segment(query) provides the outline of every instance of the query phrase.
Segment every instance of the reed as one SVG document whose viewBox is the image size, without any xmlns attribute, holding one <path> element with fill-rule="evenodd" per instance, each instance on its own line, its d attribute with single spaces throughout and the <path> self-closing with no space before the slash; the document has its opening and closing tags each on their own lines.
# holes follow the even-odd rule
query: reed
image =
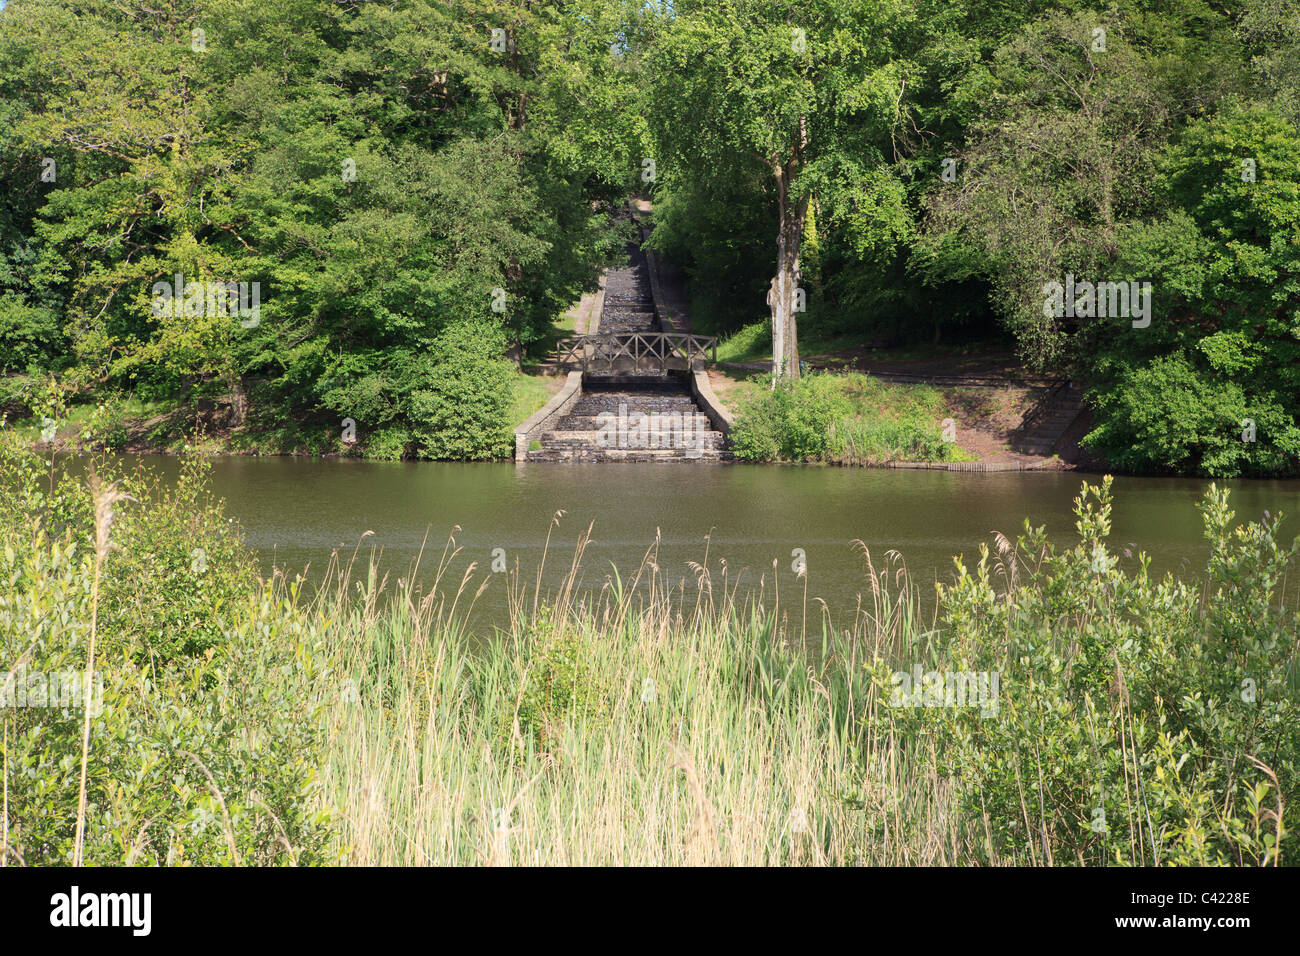
<svg viewBox="0 0 1300 956">
<path fill-rule="evenodd" d="M 657 563 L 657 542 L 629 576 L 613 570 L 597 588 L 579 588 L 587 536 L 582 534 L 559 585 L 510 574 L 509 623 L 487 640 L 474 640 L 462 623 L 484 586 L 473 586 L 474 565 L 459 573 L 454 534 L 442 548 L 433 588 L 421 596 L 411 589 L 419 564 L 391 585 L 369 566 L 365 584 L 350 581 L 355 559 L 330 569 L 335 586 L 317 597 L 340 690 L 329 696 L 321 805 L 334 808 L 338 855 L 354 863 L 500 865 L 998 865 L 1223 863 L 1276 865 L 1291 843 L 1279 768 L 1294 759 L 1286 728 L 1295 700 L 1296 622 L 1283 606 L 1248 621 L 1231 603 L 1277 600 L 1274 580 L 1290 562 L 1266 528 L 1229 531 L 1222 497 L 1207 500 L 1207 522 L 1220 564 L 1243 570 L 1193 588 L 1102 567 L 1098 542 L 1109 515 L 1108 482 L 1079 501 L 1081 545 L 1055 553 L 1036 531 L 1014 542 L 999 534 L 974 567 L 960 566 L 928 617 L 901 555 L 891 551 L 878 560 L 861 541 L 864 595 L 845 620 L 808 596 L 796 574 L 792 600 L 773 572 L 748 591 L 707 556 L 674 582 Z M 891 675 L 909 668 L 1001 674 L 1006 699 L 990 718 L 962 706 L 902 708 L 891 697 Z M 1249 703 L 1208 722 L 1179 702 L 1237 686 L 1235 657 L 1202 637 L 1208 627 L 1231 637 L 1279 698 L 1266 726 L 1255 720 Z M 1225 618 L 1205 595 L 1236 588 Z M 1256 575 L 1257 553 L 1270 556 L 1275 571 Z M 1205 660 L 1174 674 L 1174 660 Z"/>
<path fill-rule="evenodd" d="M 610 865 L 723 864 L 749 865 L 943 861 L 947 842 L 904 847 L 904 825 L 886 826 L 884 842 L 864 820 L 874 814 L 936 814 L 933 796 L 902 780 L 913 758 L 893 740 L 874 736 L 869 716 L 879 703 L 863 662 L 904 641 L 914 613 L 904 565 L 894 555 L 878 575 L 872 606 L 860 608 L 849 627 L 835 632 L 823 608 L 820 633 L 808 634 L 804 606 L 778 618 L 738 592 L 722 570 L 694 564 L 695 581 L 672 584 L 655 562 L 653 547 L 626 583 L 614 573 L 598 589 L 578 592 L 584 535 L 561 585 L 543 594 L 539 576 L 528 595 L 517 573 L 511 576 L 511 624 L 474 650 L 459 623 L 470 575 L 450 575 L 455 542 L 445 547 L 434 587 L 420 599 L 403 576 L 387 601 L 349 599 L 351 561 L 330 569 L 336 586 L 317 608 L 328 602 L 340 690 L 329 704 L 323 798 L 339 810 L 342 853 L 355 863 Z M 905 596 L 884 593 L 889 584 L 902 585 Z"/>
<path fill-rule="evenodd" d="M 95 554 L 92 584 L 90 635 L 87 650 L 85 672 L 83 682 L 84 696 L 82 701 L 83 723 L 76 824 L 72 865 L 81 867 L 83 860 L 85 821 L 87 806 L 87 777 L 91 731 L 92 701 L 94 681 L 100 583 L 104 562 L 112 548 L 111 533 L 117 503 L 133 499 L 114 483 L 103 484 L 92 471 L 91 484 L 95 518 Z"/>
</svg>

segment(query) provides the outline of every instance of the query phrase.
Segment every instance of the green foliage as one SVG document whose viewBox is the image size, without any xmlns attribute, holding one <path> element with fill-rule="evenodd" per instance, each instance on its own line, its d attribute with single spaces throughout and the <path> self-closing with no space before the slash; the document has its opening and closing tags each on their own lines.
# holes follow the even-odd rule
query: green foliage
<svg viewBox="0 0 1300 956">
<path fill-rule="evenodd" d="M 1268 98 L 1268 102 L 1294 125 L 1300 126 L 1300 5 L 1293 0 L 1246 0 L 1238 28 L 1248 56 L 1253 76 Z"/>
<path fill-rule="evenodd" d="M 135 507 L 121 506 L 114 525 L 114 566 L 120 573 L 105 579 L 100 589 L 99 644 L 106 653 L 128 657 L 140 664 L 163 664 L 203 654 L 225 643 L 235 613 L 257 576 L 254 556 L 240 541 L 239 531 L 207 490 L 208 467 L 202 459 L 190 454 L 182 459 L 181 474 L 173 484 L 142 469 L 122 479 L 124 489 L 135 498 Z M 6 434 L 0 445 L 0 487 L 13 505 L 0 519 L 0 529 L 16 534 L 36 526 L 55 539 L 65 535 L 85 546 L 95 538 L 89 491 L 80 477 L 69 472 L 52 452 L 45 461 L 16 435 Z M 100 460 L 96 469 L 105 482 L 113 476 L 110 463 Z"/>
<path fill-rule="evenodd" d="M 0 376 L 0 421 L 12 421 L 30 415 L 30 401 L 33 384 L 32 379 L 25 375 L 11 375 L 9 376 Z"/>
<path fill-rule="evenodd" d="M 1298 628 L 1295 613 L 1279 604 L 1282 579 L 1300 548 L 1277 543 L 1278 517 L 1233 528 L 1226 493 L 1212 487 L 1201 504 L 1210 551 L 1204 595 L 1184 582 L 1149 579 L 1145 556 L 1129 574 L 1107 547 L 1111 511 L 1110 478 L 1075 499 L 1079 544 L 1060 552 L 1029 524 L 1015 545 L 1003 541 L 992 561 L 987 546 L 973 569 L 956 560 L 957 581 L 940 587 L 942 637 L 925 647 L 922 669 L 1000 673 L 996 707 L 885 707 L 885 716 L 899 732 L 934 740 L 952 777 L 958 805 L 971 821 L 985 820 L 971 844 L 984 862 L 1000 857 L 1041 863 L 1203 865 L 1271 865 L 1297 852 L 1297 835 L 1276 812 L 1294 797 L 1300 744 L 1293 730 L 1300 706 L 1292 677 Z"/>
<path fill-rule="evenodd" d="M 119 396 L 113 396 L 99 403 L 90 414 L 83 433 L 80 438 L 83 443 L 101 443 L 106 449 L 115 451 L 120 450 L 125 446 L 130 436 L 126 421 L 127 403 Z"/>
<path fill-rule="evenodd" d="M 137 507 L 123 507 L 115 528 L 115 566 L 119 572 L 101 588 L 100 609 L 104 649 L 123 652 L 143 661 L 165 661 L 202 654 L 225 643 L 235 618 L 257 576 L 253 554 L 243 545 L 237 528 L 206 490 L 208 469 L 203 460 L 194 456 L 183 459 L 181 474 L 173 485 L 138 472 L 126 485 L 137 500 Z"/>
<path fill-rule="evenodd" d="M 588 733 L 607 722 L 612 705 L 611 690 L 605 679 L 594 666 L 590 636 L 576 629 L 553 624 L 550 610 L 543 608 L 523 641 L 523 652 L 515 715 L 520 731 L 531 739 L 539 752 L 547 752 L 553 749 L 565 730 L 574 725 L 581 726 Z M 512 731 L 506 727 L 502 738 L 509 742 Z"/>
<path fill-rule="evenodd" d="M 1103 11 L 1054 0 L 926 0 L 864 5 L 838 0 L 629 3 L 622 0 L 412 0 L 395 5 L 304 0 L 12 1 L 0 16 L 0 402 L 12 418 L 27 409 L 12 378 L 56 370 L 84 403 L 120 392 L 178 408 L 159 440 L 173 443 L 214 405 L 232 410 L 221 437 L 241 449 L 335 451 L 338 421 L 356 420 L 363 454 L 479 458 L 506 450 L 496 358 L 518 363 L 546 352 L 556 320 L 622 248 L 609 211 L 634 188 L 655 193 L 655 246 L 686 269 L 699 331 L 738 335 L 732 350 L 754 359 L 768 346 L 746 330 L 764 316 L 780 227 L 787 254 L 780 268 L 807 296 L 797 329 L 810 342 L 896 344 L 989 334 L 997 318 L 1031 364 L 1087 382 L 1098 419 L 1091 446 L 1122 468 L 1262 475 L 1295 474 L 1300 380 L 1300 154 L 1300 7 L 1292 0 L 1114 2 Z M 1156 318 L 1148 329 L 1044 314 L 1043 285 L 1071 273 L 1089 281 L 1152 280 Z M 179 273 L 189 280 L 259 282 L 262 302 L 256 326 L 223 315 L 155 315 L 151 287 Z M 450 359 L 442 346 L 467 324 L 484 329 L 493 350 Z M 475 401 L 468 426 L 432 435 L 461 395 Z M 1256 421 L 1257 442 L 1231 447 L 1242 416 Z M 502 22 L 508 51 L 493 50 L 484 25 Z M 194 50 L 190 29 L 202 22 L 207 48 Z M 638 178 L 647 157 L 656 163 L 653 184 Z M 1161 380 L 1176 394 L 1151 406 Z"/>
<path fill-rule="evenodd" d="M 310 629 L 300 613 L 245 595 L 221 655 L 140 666 L 115 655 L 100 656 L 95 677 L 102 682 L 102 699 L 93 703 L 85 860 L 90 864 L 197 865 L 325 862 L 326 818 L 314 806 L 313 755 L 320 743 L 311 701 L 301 693 L 316 675 Z M 0 575 L 7 585 L 0 599 L 0 650 L 7 662 L 23 656 L 23 671 L 3 670 L 8 692 L 25 680 L 29 706 L 3 708 L 8 789 L 8 862 L 63 866 L 69 862 L 76 815 L 83 711 L 77 694 L 41 707 L 37 693 L 43 679 L 66 681 L 85 670 L 93 557 L 73 542 L 51 542 L 41 534 L 30 542 L 7 536 L 0 554 Z M 109 581 L 117 573 L 109 561 L 104 570 Z"/>
<path fill-rule="evenodd" d="M 1076 498 L 1077 545 L 1060 549 L 1032 526 L 939 585 L 937 621 L 924 631 L 908 595 L 889 596 L 890 567 L 872 575 L 890 609 L 878 620 L 859 607 L 852 635 L 827 632 L 821 656 L 762 607 L 732 603 L 689 611 L 656 583 L 640 607 L 616 573 L 594 604 L 544 604 L 472 654 L 460 620 L 406 594 L 379 608 L 374 571 L 355 602 L 350 581 L 307 608 L 297 603 L 297 585 L 247 579 L 207 597 L 222 640 L 168 658 L 113 610 L 128 587 L 140 592 L 139 608 L 177 600 L 178 562 L 151 574 L 134 552 L 151 546 L 163 562 L 221 517 L 202 492 L 203 470 L 194 467 L 167 496 L 134 478 L 137 501 L 120 502 L 97 573 L 85 487 L 5 435 L 0 456 L 0 486 L 18 513 L 0 512 L 0 741 L 6 777 L 7 863 L 66 865 L 75 831 L 84 692 L 70 678 L 85 672 L 91 627 L 98 627 L 89 757 L 86 861 L 93 865 L 259 865 L 431 859 L 478 862 L 510 853 L 504 820 L 529 820 L 516 834 L 522 852 L 615 862 L 675 850 L 696 861 L 856 862 L 937 860 L 984 865 L 1278 865 L 1300 852 L 1290 815 L 1300 778 L 1299 618 L 1283 597 L 1300 545 L 1279 543 L 1280 514 L 1237 526 L 1226 492 L 1211 486 L 1201 506 L 1209 555 L 1202 583 L 1149 577 L 1147 557 L 1112 553 L 1110 478 Z M 979 706 L 893 706 L 890 666 L 999 675 L 996 696 Z M 681 838 L 700 819 L 716 819 L 718 843 Z M 794 807 L 808 818 L 814 846 L 787 825 Z M 218 557 L 208 573 L 236 577 L 231 557 Z M 585 811 L 583 839 L 561 840 Z M 893 655 L 861 663 L 863 647 Z"/>
<path fill-rule="evenodd" d="M 772 344 L 770 321 L 761 321 L 745 325 L 723 339 L 718 345 L 718 357 L 720 361 L 729 362 L 749 361 L 771 355 Z"/>
<path fill-rule="evenodd" d="M 49 308 L 27 306 L 15 293 L 0 294 L 0 373 L 11 372 L 40 371 L 47 369 L 60 350 L 61 334 L 55 313 Z"/>
<path fill-rule="evenodd" d="M 512 453 L 513 443 L 508 416 L 513 400 L 514 379 L 512 365 L 501 357 L 501 342 L 494 339 L 494 329 L 484 323 L 468 323 L 450 327 L 434 342 L 424 386 L 411 394 L 411 417 L 421 456 L 430 458 L 479 459 L 507 456 Z"/>
<path fill-rule="evenodd" d="M 740 164 L 726 180 L 720 174 L 707 181 L 674 176 L 671 170 L 665 171 L 665 183 L 656 191 L 651 246 L 670 260 L 684 265 L 691 296 L 691 324 L 699 333 L 724 335 L 750 322 L 763 303 L 773 267 L 770 238 L 777 228 L 775 211 L 764 195 L 761 165 Z M 770 351 L 770 329 L 766 329 L 767 346 Z"/>
<path fill-rule="evenodd" d="M 1087 439 L 1119 466 L 1139 470 L 1174 470 L 1211 475 L 1273 475 L 1294 473 L 1300 458 L 1300 278 L 1300 135 L 1289 123 L 1264 108 L 1231 110 L 1193 125 L 1162 157 L 1162 183 L 1173 209 L 1153 226 L 1124 230 L 1119 253 L 1128 270 L 1152 277 L 1155 295 L 1150 329 L 1115 329 L 1111 335 L 1093 339 L 1098 427 Z M 1249 422 L 1254 422 L 1253 440 L 1242 440 Z"/>
<path fill-rule="evenodd" d="M 961 453 L 953 443 L 943 441 L 939 422 L 944 406 L 938 393 L 926 388 L 911 388 L 887 384 L 864 375 L 854 374 L 808 374 L 799 381 L 771 389 L 761 376 L 753 380 L 758 387 L 744 405 L 732 434 L 733 447 L 739 458 L 754 461 L 816 461 L 874 465 L 889 460 L 930 461 L 957 460 Z"/>
<path fill-rule="evenodd" d="M 1247 393 L 1243 385 L 1197 367 L 1182 351 L 1124 370 L 1110 390 L 1096 393 L 1098 427 L 1086 437 L 1089 444 L 1105 450 L 1109 459 L 1118 467 L 1139 471 L 1193 472 L 1210 476 L 1288 474 L 1300 456 L 1300 434 L 1292 411 L 1280 404 L 1263 402 Z"/>
<path fill-rule="evenodd" d="M 797 383 L 782 384 L 771 390 L 760 390 L 744 407 L 733 433 L 733 444 L 738 457 L 750 460 L 823 460 L 839 452 L 835 426 L 850 413 L 851 406 L 836 382 L 828 376 L 808 376 Z"/>
<path fill-rule="evenodd" d="M 76 382 L 188 405 L 192 419 L 212 399 L 237 410 L 229 427 L 268 434 L 232 443 L 319 449 L 316 422 L 352 417 L 361 436 L 383 434 L 377 453 L 481 457 L 499 452 L 498 433 L 509 425 L 494 399 L 468 415 L 485 437 L 430 438 L 428 419 L 446 420 L 452 395 L 433 382 L 466 374 L 454 360 L 434 369 L 428 360 L 446 331 L 469 322 L 489 327 L 497 359 L 543 346 L 554 321 L 595 279 L 621 244 L 610 226 L 609 203 L 623 194 L 645 148 L 634 77 L 611 45 L 628 18 L 618 5 L 439 2 L 342 6 L 323 0 L 167 0 L 159 6 L 91 0 L 73 12 L 50 0 L 17 0 L 0 13 L 1 186 L 15 198 L 0 211 L 0 372 L 72 365 Z M 258 282 L 261 302 L 259 320 L 212 313 L 160 315 L 153 305 L 153 284 L 184 280 Z M 511 55 L 491 50 L 483 22 L 509 24 Z M 38 179 L 46 156 L 58 164 L 53 181 Z M 207 46 L 195 50 L 190 30 L 202 22 Z"/>
<path fill-rule="evenodd" d="M 1105 52 L 1094 51 L 1095 15 L 1052 11 L 1031 21 L 994 54 L 988 66 L 995 84 L 982 119 L 973 121 L 967 148 L 956 154 L 956 182 L 935 184 L 927 198 L 931 226 L 919 249 L 922 266 L 934 280 L 957 280 L 983 274 L 992 277 L 994 302 L 1028 358 L 1043 366 L 1060 365 L 1068 331 L 1060 319 L 1044 314 L 1042 286 L 1071 272 L 1081 276 L 1128 277 L 1112 270 L 1118 223 L 1151 209 L 1150 185 L 1157 153 L 1170 136 L 1173 123 L 1196 106 L 1188 101 L 1214 82 L 1213 72 L 1198 78 L 1195 86 L 1182 85 L 1166 74 L 1170 66 L 1151 34 L 1164 28 L 1116 14 L 1106 17 Z"/>
<path fill-rule="evenodd" d="M 364 450 L 364 458 L 394 461 L 409 457 L 409 451 L 414 442 L 414 434 L 405 426 L 394 425 L 380 428 L 367 439 Z"/>
<path fill-rule="evenodd" d="M 135 479 L 136 501 L 119 502 L 98 578 L 88 491 L 80 481 L 47 469 L 22 444 L 5 435 L 0 450 L 0 488 L 15 507 L 0 516 L 0 722 L 4 724 L 7 842 L 0 850 L 10 864 L 65 865 L 70 861 L 77 812 L 85 689 L 92 688 L 85 861 L 92 865 L 327 863 L 328 818 L 318 801 L 316 773 L 322 737 L 313 696 L 323 665 L 316 628 L 302 609 L 262 588 L 248 573 L 247 559 L 218 507 L 204 500 L 201 470 L 189 470 L 173 493 Z M 98 626 L 93 680 L 84 682 L 93 623 Z M 190 550 L 202 545 L 209 563 L 202 572 L 191 567 Z"/>
<path fill-rule="evenodd" d="M 676 5 L 672 20 L 656 34 L 648 64 L 652 86 L 648 119 L 667 191 L 670 214 L 659 242 L 688 267 L 698 299 L 724 332 L 762 313 L 769 281 L 777 272 L 796 280 L 808 209 L 820 210 L 856 244 L 888 258 L 912 227 L 897 181 L 882 169 L 905 63 L 893 58 L 892 32 L 907 15 L 895 6 L 851 4 L 838 0 L 800 0 L 779 8 L 752 0 L 728 0 L 722 3 Z"/>
</svg>

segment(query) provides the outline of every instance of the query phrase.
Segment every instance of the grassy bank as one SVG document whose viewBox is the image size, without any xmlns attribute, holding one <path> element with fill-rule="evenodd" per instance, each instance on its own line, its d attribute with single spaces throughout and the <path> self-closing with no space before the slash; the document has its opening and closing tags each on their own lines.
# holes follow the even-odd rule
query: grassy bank
<svg viewBox="0 0 1300 956">
<path fill-rule="evenodd" d="M 772 344 L 770 317 L 766 317 L 721 335 L 717 348 L 718 360 L 725 363 L 771 362 Z M 799 349 L 803 357 L 821 354 L 829 354 L 870 345 L 874 340 L 862 332 L 830 336 L 814 325 L 799 330 Z M 698 334 L 716 334 L 716 323 L 706 310 L 701 310 L 697 301 L 691 312 Z"/>
<path fill-rule="evenodd" d="M 738 408 L 738 421 L 731 438 L 737 457 L 753 461 L 823 462 L 872 466 L 891 460 L 920 461 L 961 461 L 975 458 L 957 445 L 955 423 L 946 441 L 943 424 L 950 411 L 940 391 L 926 386 L 890 384 L 860 373 L 808 374 L 795 383 L 773 389 L 757 375 L 733 399 Z"/>
<path fill-rule="evenodd" d="M 454 547 L 424 557 L 440 569 L 437 585 L 419 594 L 345 553 L 329 571 L 330 586 L 307 602 L 290 579 L 256 580 L 237 531 L 205 491 L 202 461 L 191 460 L 175 489 L 129 475 L 119 488 L 137 499 L 112 502 L 108 485 L 92 493 L 12 439 L 0 451 L 0 484 L 15 506 L 0 515 L 0 689 L 32 688 L 35 674 L 92 673 L 104 685 L 100 707 L 3 707 L 3 857 L 6 864 L 68 863 L 77 853 L 79 793 L 86 792 L 83 856 L 87 863 L 834 864 L 1273 864 L 1293 862 L 1298 848 L 1290 823 L 1297 777 L 1297 617 L 1277 596 L 1298 547 L 1278 544 L 1276 519 L 1236 527 L 1220 491 L 1204 500 L 1208 560 L 1200 581 L 1152 580 L 1141 558 L 1109 550 L 1109 482 L 1080 494 L 1077 545 L 1058 551 L 1037 530 L 995 543 L 940 589 L 937 617 L 921 620 L 917 595 L 896 555 L 879 564 L 863 549 L 863 604 L 830 616 L 794 576 L 758 604 L 706 558 L 682 583 L 649 560 L 593 590 L 537 591 L 538 570 L 512 578 L 511 625 L 496 635 L 468 635 L 461 625 L 484 577 Z M 548 555 L 578 573 L 583 544 L 574 555 Z M 914 697 L 898 674 L 923 676 Z"/>
</svg>

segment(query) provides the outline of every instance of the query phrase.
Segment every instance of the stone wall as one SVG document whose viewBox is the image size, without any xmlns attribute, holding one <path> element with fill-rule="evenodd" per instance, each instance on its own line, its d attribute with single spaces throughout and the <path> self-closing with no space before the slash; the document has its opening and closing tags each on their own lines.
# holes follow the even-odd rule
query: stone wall
<svg viewBox="0 0 1300 956">
<path fill-rule="evenodd" d="M 567 414 L 582 395 L 582 371 L 573 371 L 568 373 L 566 380 L 560 391 L 541 409 L 536 412 L 515 429 L 515 462 L 526 461 L 531 442 L 536 440 L 560 418 Z"/>
</svg>

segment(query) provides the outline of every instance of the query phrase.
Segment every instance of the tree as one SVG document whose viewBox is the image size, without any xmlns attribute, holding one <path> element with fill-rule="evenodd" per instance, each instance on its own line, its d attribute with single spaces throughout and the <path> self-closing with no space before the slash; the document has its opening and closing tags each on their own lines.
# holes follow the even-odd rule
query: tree
<svg viewBox="0 0 1300 956">
<path fill-rule="evenodd" d="M 1273 107 L 1293 123 L 1300 125 L 1300 0 L 1246 0 L 1245 11 L 1240 20 L 1239 31 L 1246 45 L 1254 75 L 1272 101 Z"/>
<path fill-rule="evenodd" d="M 1157 17 L 1116 9 L 1106 14 L 1049 12 L 1025 25 L 994 52 L 984 93 L 984 112 L 967 127 L 967 143 L 956 152 L 956 182 L 935 184 L 927 200 L 927 230 L 918 248 L 919 268 L 936 281 L 983 275 L 991 280 L 994 305 L 1017 336 L 1023 356 L 1038 367 L 1060 366 L 1075 325 L 1043 310 L 1042 286 L 1069 273 L 1097 278 L 1137 278 L 1115 274 L 1119 233 L 1126 222 L 1152 215 L 1162 202 L 1154 187 L 1156 161 L 1161 150 L 1184 122 L 1210 108 L 1244 81 L 1232 24 L 1226 17 L 1204 10 L 1193 0 L 1188 9 Z"/>
<path fill-rule="evenodd" d="M 757 162 L 768 172 L 768 198 L 776 208 L 775 267 L 768 298 L 772 324 L 774 380 L 799 377 L 797 310 L 800 298 L 800 254 L 810 195 L 805 179 L 830 182 L 830 172 L 844 162 L 876 164 L 884 160 L 880 148 L 896 118 L 904 66 L 890 58 L 890 30 L 896 7 L 888 4 L 855 4 L 839 0 L 803 0 L 777 5 L 757 0 L 676 3 L 676 17 L 656 34 L 648 62 L 654 87 L 649 117 L 658 159 L 673 177 L 707 183 L 728 176 L 730 170 Z"/>
<path fill-rule="evenodd" d="M 1118 261 L 1124 269 L 1150 277 L 1154 291 L 1153 321 L 1148 329 L 1113 328 L 1080 340 L 1090 367 L 1098 426 L 1086 439 L 1119 465 L 1140 470 L 1172 470 L 1217 476 L 1290 474 L 1300 462 L 1300 151 L 1300 132 L 1267 107 L 1234 107 L 1192 125 L 1161 155 L 1155 184 L 1169 207 L 1154 221 L 1131 223 L 1120 232 Z"/>
<path fill-rule="evenodd" d="M 453 368 L 447 329 L 492 327 L 503 334 L 483 338 L 518 359 L 583 291 L 592 288 L 620 238 L 609 228 L 609 201 L 627 193 L 630 157 L 644 152 L 631 59 L 611 49 L 630 12 L 612 0 L 406 0 L 397 4 L 341 4 L 326 0 L 89 0 L 71 7 L 49 0 L 13 0 L 0 15 L 0 184 L 16 186 L 0 215 L 0 348 L 0 369 L 67 365 L 96 388 L 133 387 L 162 398 L 230 395 L 238 426 L 249 390 L 258 429 L 331 421 L 352 417 L 363 437 L 385 429 L 385 446 L 454 454 L 457 447 L 420 440 L 432 382 Z M 260 285 L 260 317 L 247 323 L 211 310 L 159 312 L 151 291 L 177 274 L 191 282 L 243 281 Z M 45 157 L 57 162 L 57 180 L 37 181 Z M 47 335 L 53 317 L 66 335 Z"/>
</svg>

